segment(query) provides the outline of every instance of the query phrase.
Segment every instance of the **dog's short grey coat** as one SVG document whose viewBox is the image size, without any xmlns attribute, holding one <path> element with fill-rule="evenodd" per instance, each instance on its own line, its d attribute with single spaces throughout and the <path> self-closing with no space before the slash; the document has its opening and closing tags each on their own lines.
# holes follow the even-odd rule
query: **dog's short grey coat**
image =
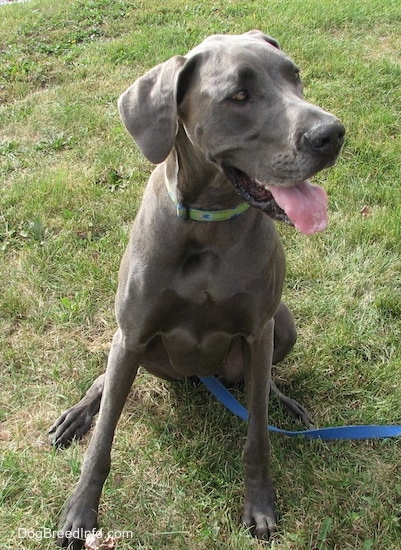
<svg viewBox="0 0 401 550">
<path fill-rule="evenodd" d="M 150 177 L 121 265 L 116 302 L 118 329 L 113 339 L 106 372 L 96 381 L 82 400 L 62 415 L 50 430 L 53 443 L 61 445 L 87 431 L 100 403 L 100 414 L 86 455 L 77 487 L 65 507 L 60 526 L 65 535 L 59 537 L 58 544 L 78 548 L 82 541 L 69 538 L 69 533 L 79 530 L 88 531 L 95 527 L 102 488 L 110 469 L 110 454 L 115 428 L 139 366 L 160 377 L 171 380 L 197 375 L 217 375 L 230 384 L 245 379 L 249 417 L 247 437 L 243 456 L 245 483 L 244 523 L 260 538 L 276 530 L 275 495 L 269 469 L 269 440 L 266 428 L 271 365 L 284 357 L 293 346 L 296 336 L 292 315 L 281 300 L 285 268 L 284 252 L 273 221 L 276 216 L 267 203 L 252 202 L 253 207 L 232 220 L 207 223 L 177 218 L 175 205 L 167 192 L 166 179 L 177 202 L 208 211 L 234 207 L 243 201 L 230 180 L 235 173 L 277 186 L 294 185 L 335 162 L 343 141 L 344 129 L 335 117 L 304 100 L 297 68 L 272 39 L 255 30 L 238 36 L 211 36 L 185 56 L 177 56 L 157 66 L 135 82 L 119 99 L 122 120 L 145 156 L 158 165 Z"/>
</svg>

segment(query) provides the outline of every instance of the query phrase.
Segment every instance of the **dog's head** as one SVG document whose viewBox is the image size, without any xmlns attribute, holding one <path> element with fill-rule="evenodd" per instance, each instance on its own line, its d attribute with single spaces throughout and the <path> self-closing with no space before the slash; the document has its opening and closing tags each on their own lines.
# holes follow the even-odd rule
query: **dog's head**
<svg viewBox="0 0 401 550">
<path fill-rule="evenodd" d="M 178 126 L 182 125 L 191 144 L 203 154 L 206 161 L 216 166 L 234 186 L 245 201 L 278 219 L 289 220 L 304 233 L 312 233 L 325 227 L 327 220 L 327 198 L 323 189 L 309 184 L 308 179 L 317 172 L 336 163 L 344 138 L 344 128 L 334 116 L 304 100 L 299 69 L 280 49 L 276 41 L 257 30 L 240 35 L 216 35 L 208 38 L 185 56 L 176 56 L 154 68 L 139 79 L 120 97 L 119 106 L 123 121 L 145 156 L 154 163 L 163 162 L 174 147 Z"/>
</svg>

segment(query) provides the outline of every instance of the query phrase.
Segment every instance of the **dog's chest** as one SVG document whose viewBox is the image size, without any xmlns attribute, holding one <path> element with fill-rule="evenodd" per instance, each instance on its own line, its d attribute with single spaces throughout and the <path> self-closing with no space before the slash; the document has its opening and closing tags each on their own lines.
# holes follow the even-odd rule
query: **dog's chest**
<svg viewBox="0 0 401 550">
<path fill-rule="evenodd" d="M 162 340 L 174 370 L 185 376 L 213 374 L 224 362 L 230 351 L 234 337 L 240 334 L 248 337 L 252 333 L 257 334 L 264 326 L 267 308 L 263 309 L 252 294 L 248 292 L 239 292 L 229 297 L 218 299 L 213 292 L 197 290 L 191 297 L 173 296 L 173 305 L 166 313 L 161 334 Z"/>
<path fill-rule="evenodd" d="M 182 375 L 206 375 L 215 372 L 224 362 L 230 351 L 233 340 L 237 335 L 258 335 L 268 319 L 273 315 L 278 303 L 274 297 L 276 293 L 274 271 L 268 261 L 260 258 L 251 265 L 246 266 L 246 258 L 254 258 L 249 248 L 243 253 L 237 254 L 239 248 L 226 243 L 228 250 L 221 250 L 216 246 L 204 246 L 190 241 L 176 260 L 175 266 L 170 266 L 171 278 L 158 300 L 158 313 L 155 317 L 158 332 L 174 369 Z"/>
<path fill-rule="evenodd" d="M 252 273 L 245 273 L 240 269 L 243 264 L 242 260 L 222 254 L 212 247 L 204 248 L 193 245 L 189 245 L 181 256 L 174 272 L 172 287 L 178 298 L 197 307 L 203 306 L 208 312 L 216 306 L 220 307 L 225 302 L 237 294 L 242 294 L 245 289 L 249 288 Z"/>
<path fill-rule="evenodd" d="M 224 331 L 214 330 L 205 331 L 201 335 L 195 331 L 189 326 L 177 326 L 172 328 L 162 335 L 163 343 L 169 357 L 170 362 L 174 370 L 184 376 L 207 376 L 215 373 L 223 363 L 229 352 L 232 342 L 232 335 Z"/>
<path fill-rule="evenodd" d="M 238 266 L 210 251 L 204 251 L 196 254 L 189 254 L 176 270 L 172 282 L 172 288 L 165 294 L 168 298 L 169 306 L 165 309 L 168 319 L 164 326 L 170 327 L 170 333 L 174 332 L 174 340 L 183 340 L 187 343 L 193 342 L 193 346 L 203 351 L 219 347 L 218 343 L 224 340 L 223 334 L 229 335 L 229 341 L 234 333 L 247 335 L 261 328 L 269 314 L 272 290 L 269 276 L 262 277 L 255 274 L 252 270 L 240 270 Z M 226 348 L 227 341 L 221 347 Z M 184 331 L 186 336 L 181 336 Z"/>
</svg>

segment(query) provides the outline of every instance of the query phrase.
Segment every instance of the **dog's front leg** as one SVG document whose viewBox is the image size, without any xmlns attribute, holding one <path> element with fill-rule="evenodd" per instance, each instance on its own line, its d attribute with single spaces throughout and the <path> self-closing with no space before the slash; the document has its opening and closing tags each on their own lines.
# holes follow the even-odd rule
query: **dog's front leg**
<svg viewBox="0 0 401 550">
<path fill-rule="evenodd" d="M 109 356 L 99 416 L 82 468 L 80 479 L 74 492 L 67 502 L 60 520 L 57 542 L 59 546 L 71 548 L 75 550 L 80 548 L 88 533 L 97 527 L 97 512 L 102 489 L 110 469 L 110 455 L 112 443 L 116 426 L 137 371 L 139 360 L 143 350 L 139 346 L 134 349 L 127 347 L 120 329 L 115 334 Z"/>
<path fill-rule="evenodd" d="M 276 530 L 275 503 L 275 494 L 270 472 L 270 460 L 269 437 L 267 427 L 267 413 L 273 345 L 273 337 L 274 321 L 272 318 L 265 327 L 260 338 L 251 341 L 250 339 L 245 340 L 243 348 L 245 365 L 245 378 L 249 419 L 247 437 L 243 456 L 245 480 L 245 491 L 244 522 L 250 529 L 252 534 L 259 538 L 268 538 L 272 532 Z"/>
</svg>

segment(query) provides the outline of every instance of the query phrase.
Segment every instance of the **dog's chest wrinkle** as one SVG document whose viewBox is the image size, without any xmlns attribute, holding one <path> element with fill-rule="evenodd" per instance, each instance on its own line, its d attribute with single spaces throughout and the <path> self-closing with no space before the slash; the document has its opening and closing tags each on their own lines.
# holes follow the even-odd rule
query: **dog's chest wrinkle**
<svg viewBox="0 0 401 550">
<path fill-rule="evenodd" d="M 183 260 L 181 267 L 183 274 L 191 276 L 193 272 L 199 271 L 210 270 L 218 266 L 219 261 L 219 257 L 217 253 L 211 250 L 201 250 L 199 251 L 190 251 L 184 255 Z"/>
<path fill-rule="evenodd" d="M 190 246 L 182 257 L 175 274 L 173 285 L 174 290 L 179 297 L 199 304 L 208 301 L 215 293 L 221 279 L 221 261 L 219 256 L 215 251 L 207 249 L 197 249 Z"/>
</svg>

